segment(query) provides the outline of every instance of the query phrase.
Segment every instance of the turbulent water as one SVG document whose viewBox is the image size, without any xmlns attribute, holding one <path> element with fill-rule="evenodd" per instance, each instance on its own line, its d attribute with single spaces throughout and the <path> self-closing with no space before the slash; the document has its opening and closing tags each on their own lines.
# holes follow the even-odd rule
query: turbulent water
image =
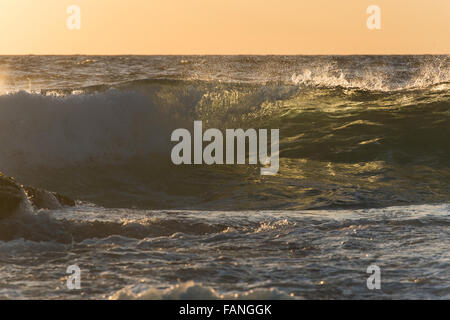
<svg viewBox="0 0 450 320">
<path fill-rule="evenodd" d="M 56 211 L 27 211 L 0 222 L 0 298 L 151 298 L 155 299 L 200 298 L 450 298 L 450 142 L 450 56 L 113 56 L 0 56 L 0 170 L 23 183 L 62 193 L 79 200 L 77 207 Z M 171 162 L 171 132 L 178 127 L 192 129 L 194 120 L 202 120 L 205 128 L 276 128 L 280 130 L 280 168 L 277 176 L 261 176 L 257 165 L 174 166 Z M 74 263 L 82 269 L 82 290 L 73 292 L 66 288 L 66 268 Z M 366 268 L 375 263 L 382 271 L 381 290 L 368 290 Z"/>
</svg>

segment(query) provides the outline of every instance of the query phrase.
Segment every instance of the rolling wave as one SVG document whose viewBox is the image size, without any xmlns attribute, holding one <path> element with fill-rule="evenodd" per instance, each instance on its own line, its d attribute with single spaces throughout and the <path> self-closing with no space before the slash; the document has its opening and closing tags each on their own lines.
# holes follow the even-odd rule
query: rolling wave
<svg viewBox="0 0 450 320">
<path fill-rule="evenodd" d="M 6 174 L 18 177 L 22 181 L 104 205 L 126 207 L 131 205 L 154 208 L 221 205 L 225 208 L 249 208 L 259 208 L 261 199 L 267 199 L 265 207 L 312 208 L 332 206 L 367 206 L 442 200 L 448 198 L 450 154 L 447 138 L 450 133 L 450 97 L 447 82 L 392 91 L 366 90 L 346 84 L 275 82 L 255 83 L 187 80 L 145 79 L 110 85 L 93 86 L 80 89 L 45 90 L 38 93 L 18 92 L 0 96 L 0 167 Z M 249 166 L 189 166 L 175 167 L 170 160 L 170 133 L 177 128 L 192 128 L 193 120 L 202 120 L 206 128 L 280 128 L 281 174 L 267 181 L 258 176 L 256 168 Z M 392 195 L 393 189 L 401 191 Z"/>
</svg>

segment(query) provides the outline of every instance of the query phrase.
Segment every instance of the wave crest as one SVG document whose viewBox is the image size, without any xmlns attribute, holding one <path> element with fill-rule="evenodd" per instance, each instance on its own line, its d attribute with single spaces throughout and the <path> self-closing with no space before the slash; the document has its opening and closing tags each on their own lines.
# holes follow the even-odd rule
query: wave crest
<svg viewBox="0 0 450 320">
<path fill-rule="evenodd" d="M 185 283 L 175 285 L 165 289 L 161 289 L 154 287 L 139 286 L 135 287 L 126 287 L 113 294 L 109 298 L 109 300 L 223 300 L 289 300 L 294 299 L 294 296 L 283 292 L 273 288 L 269 289 L 264 288 L 251 290 L 241 293 L 227 293 L 221 294 L 212 288 L 190 281 Z"/>
<path fill-rule="evenodd" d="M 294 84 L 306 86 L 312 86 L 327 87 L 331 88 L 336 87 L 365 90 L 370 91 L 382 91 L 389 92 L 402 90 L 421 89 L 439 85 L 442 84 L 447 86 L 442 87 L 441 90 L 449 89 L 450 79 L 450 69 L 446 64 L 446 59 L 435 59 L 415 67 L 415 71 L 409 73 L 403 72 L 395 72 L 389 68 L 373 66 L 369 68 L 362 65 L 351 72 L 346 71 L 336 63 L 332 63 L 320 64 L 313 67 L 304 68 L 301 72 L 292 74 L 291 80 Z"/>
</svg>

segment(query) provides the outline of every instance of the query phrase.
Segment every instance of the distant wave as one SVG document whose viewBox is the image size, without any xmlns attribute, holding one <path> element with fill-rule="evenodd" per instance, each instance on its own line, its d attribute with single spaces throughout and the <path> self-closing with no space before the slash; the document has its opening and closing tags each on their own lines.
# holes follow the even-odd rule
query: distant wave
<svg viewBox="0 0 450 320">
<path fill-rule="evenodd" d="M 327 63 L 311 67 L 305 68 L 300 72 L 292 74 L 291 81 L 296 84 L 310 86 L 335 87 L 358 89 L 370 91 L 394 91 L 418 89 L 433 87 L 438 90 L 442 90 L 449 89 L 450 77 L 450 68 L 442 61 L 438 63 L 426 63 L 416 66 L 417 70 L 411 73 L 403 72 L 396 72 L 395 68 L 390 69 L 373 67 L 368 68 L 364 65 L 354 69 L 350 75 L 344 70 L 332 63 Z M 440 87 L 441 83 L 444 86 Z"/>
<path fill-rule="evenodd" d="M 450 61 L 448 55 L 409 55 L 367 56 L 358 56 L 180 56 L 0 56 L 0 93 L 7 92 L 11 93 L 23 90 L 38 92 L 53 89 L 70 91 L 93 86 L 108 88 L 126 82 L 139 81 L 145 79 L 169 79 L 190 81 L 191 80 L 230 83 L 245 83 L 262 84 L 270 82 L 293 83 L 303 86 L 316 86 L 352 88 L 374 91 L 387 91 L 423 88 L 438 84 L 450 82 Z"/>
</svg>

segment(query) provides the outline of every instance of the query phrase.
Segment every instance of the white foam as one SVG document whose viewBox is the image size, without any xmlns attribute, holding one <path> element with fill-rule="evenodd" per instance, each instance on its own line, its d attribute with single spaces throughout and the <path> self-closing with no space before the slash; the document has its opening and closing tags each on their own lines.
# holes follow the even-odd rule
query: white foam
<svg viewBox="0 0 450 320">
<path fill-rule="evenodd" d="M 295 298 L 293 294 L 287 294 L 274 288 L 268 289 L 264 288 L 251 290 L 241 293 L 230 293 L 220 294 L 212 288 L 203 286 L 191 281 L 184 283 L 175 285 L 165 289 L 161 289 L 154 287 L 142 286 L 124 288 L 113 294 L 108 298 L 111 300 L 217 300 L 221 299 L 230 300 L 286 300 Z"/>
<path fill-rule="evenodd" d="M 346 72 L 335 64 L 331 63 L 321 64 L 316 66 L 302 69 L 301 72 L 292 74 L 291 79 L 294 84 L 301 85 L 308 85 L 328 87 L 334 87 L 338 86 L 346 88 L 355 88 L 374 91 L 389 91 L 424 88 L 450 82 L 450 69 L 446 68 L 444 64 L 444 60 L 441 61 L 437 60 L 428 62 L 420 66 L 410 78 L 401 80 L 396 76 L 393 80 L 391 75 L 395 74 L 395 70 L 371 68 L 366 68 L 362 67 L 360 70 L 356 70 L 353 76 Z"/>
</svg>

